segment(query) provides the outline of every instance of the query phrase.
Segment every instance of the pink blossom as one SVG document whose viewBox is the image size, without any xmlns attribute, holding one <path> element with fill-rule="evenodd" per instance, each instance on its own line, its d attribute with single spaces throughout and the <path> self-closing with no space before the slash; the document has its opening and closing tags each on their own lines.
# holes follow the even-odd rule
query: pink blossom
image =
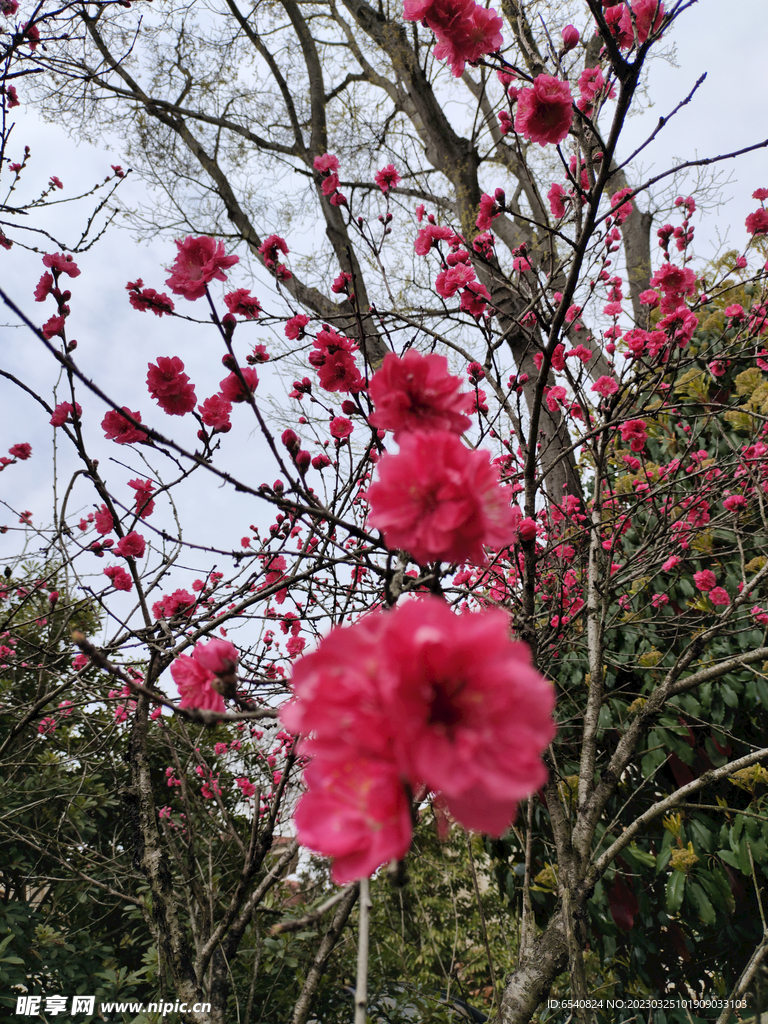
<svg viewBox="0 0 768 1024">
<path fill-rule="evenodd" d="M 131 577 L 121 566 L 110 566 L 103 569 L 104 574 L 111 580 L 113 586 L 116 590 L 129 591 L 133 589 L 133 582 Z"/>
<path fill-rule="evenodd" d="M 645 420 L 639 419 L 633 419 L 627 421 L 621 425 L 620 430 L 623 443 L 630 442 L 631 451 L 638 452 L 644 449 L 647 439 L 647 424 Z"/>
<path fill-rule="evenodd" d="M 329 173 L 337 171 L 339 166 L 338 158 L 335 155 L 326 153 L 318 156 L 314 158 L 313 165 L 316 170 L 322 173 Z M 283 251 L 286 255 L 288 251 L 286 247 Z"/>
<path fill-rule="evenodd" d="M 206 643 L 199 643 L 195 645 L 193 656 L 203 667 L 216 675 L 227 675 L 233 672 L 237 666 L 238 656 L 237 648 L 230 642 L 217 638 L 213 638 Z"/>
<path fill-rule="evenodd" d="M 354 428 L 352 422 L 346 417 L 337 416 L 332 419 L 330 425 L 330 432 L 332 437 L 339 441 L 348 440 Z"/>
<path fill-rule="evenodd" d="M 735 320 L 740 320 L 744 318 L 745 312 L 743 307 L 739 304 L 733 304 L 725 308 L 724 315 L 729 318 Z"/>
<path fill-rule="evenodd" d="M 565 215 L 566 211 L 565 201 L 568 197 L 566 192 L 562 186 L 554 182 L 551 186 L 547 195 L 551 211 L 554 216 L 559 219 Z"/>
<path fill-rule="evenodd" d="M 193 656 L 181 655 L 171 664 L 170 670 L 181 697 L 179 706 L 221 712 L 225 710 L 224 697 L 212 686 L 217 677 L 198 660 L 193 651 Z"/>
<path fill-rule="evenodd" d="M 654 274 L 650 282 L 652 288 L 660 288 L 664 293 L 662 301 L 661 312 L 665 314 L 676 310 L 684 296 L 690 296 L 695 292 L 696 282 L 696 274 L 689 268 L 680 268 L 666 261 Z"/>
<path fill-rule="evenodd" d="M 616 223 L 622 225 L 632 213 L 634 208 L 631 200 L 625 201 L 627 196 L 631 195 L 633 190 L 630 188 L 625 188 L 616 192 L 611 198 L 611 204 Z"/>
<path fill-rule="evenodd" d="M 287 255 L 289 251 L 287 244 L 284 239 L 277 235 L 269 235 L 263 242 L 258 251 L 262 255 L 265 264 L 269 269 L 273 269 L 278 259 L 278 252 Z"/>
<path fill-rule="evenodd" d="M 220 383 L 220 395 L 227 402 L 237 403 L 247 401 L 258 385 L 259 381 L 256 370 L 249 367 L 240 367 L 239 372 L 245 383 L 245 387 L 238 375 L 233 371 L 224 379 Z"/>
<path fill-rule="evenodd" d="M 591 386 L 591 391 L 599 394 L 605 398 L 618 392 L 619 388 L 618 382 L 614 378 L 603 375 Z"/>
<path fill-rule="evenodd" d="M 450 298 L 459 290 L 468 286 L 475 280 L 474 268 L 465 263 L 460 263 L 445 270 L 441 271 L 437 276 L 435 283 L 435 289 L 442 298 Z"/>
<path fill-rule="evenodd" d="M 471 394 L 461 393 L 461 377 L 450 375 L 446 357 L 435 354 L 424 355 L 410 348 L 401 358 L 390 352 L 370 382 L 369 392 L 376 411 L 369 418 L 370 423 L 379 429 L 392 430 L 397 440 L 404 432 L 444 430 L 462 433 L 470 427 Z"/>
<path fill-rule="evenodd" d="M 479 211 L 476 221 L 476 226 L 482 231 L 488 230 L 491 226 L 493 221 L 501 212 L 501 208 L 497 203 L 495 198 L 483 192 L 480 200 Z"/>
<path fill-rule="evenodd" d="M 693 574 L 694 583 L 699 591 L 706 592 L 712 590 L 716 583 L 715 573 L 710 570 L 702 570 Z"/>
<path fill-rule="evenodd" d="M 153 613 L 156 619 L 163 618 L 170 618 L 177 614 L 183 614 L 190 615 L 196 603 L 195 597 L 187 591 L 182 589 L 178 589 L 171 594 L 163 596 L 161 600 L 153 605 Z"/>
<path fill-rule="evenodd" d="M 486 287 L 478 281 L 472 281 L 466 286 L 462 292 L 460 304 L 460 309 L 476 317 L 482 315 L 485 311 L 487 305 L 491 300 L 491 296 Z"/>
<path fill-rule="evenodd" d="M 21 461 L 26 461 L 31 457 L 32 449 L 31 445 L 28 443 L 16 443 L 7 450 L 10 456 Z"/>
<path fill-rule="evenodd" d="M 100 535 L 105 536 L 113 531 L 115 524 L 112 514 L 108 509 L 106 505 L 102 504 L 96 512 L 94 517 L 95 527 L 97 531 Z"/>
<path fill-rule="evenodd" d="M 224 295 L 224 301 L 230 313 L 234 316 L 241 316 L 248 320 L 256 320 L 262 309 L 258 299 L 250 295 L 249 290 L 245 288 L 241 288 Z"/>
<path fill-rule="evenodd" d="M 532 88 L 522 89 L 519 95 L 515 123 L 516 130 L 530 141 L 538 143 L 542 146 L 560 143 L 566 137 L 571 126 L 573 116 L 571 95 L 569 84 L 547 74 L 541 74 L 534 80 Z"/>
<path fill-rule="evenodd" d="M 580 38 L 579 31 L 571 23 L 562 30 L 563 46 L 563 51 L 568 52 L 577 46 Z"/>
<path fill-rule="evenodd" d="M 404 434 L 400 440 L 400 452 L 396 455 L 386 454 L 379 463 L 379 480 L 369 488 L 368 497 L 371 507 L 369 522 L 383 531 L 387 547 L 407 550 L 420 565 L 435 560 L 456 563 L 472 561 L 481 565 L 485 560 L 483 546 L 502 547 L 513 542 L 515 533 L 508 492 L 499 486 L 497 471 L 490 465 L 488 451 L 467 449 L 455 434 L 444 431 L 429 433 Z"/>
<path fill-rule="evenodd" d="M 152 288 L 143 288 L 143 282 L 141 278 L 134 282 L 130 282 L 125 286 L 129 293 L 129 300 L 132 307 L 141 312 L 151 309 L 153 313 L 159 317 L 172 314 L 175 308 L 174 304 L 167 294 L 158 292 Z"/>
<path fill-rule="evenodd" d="M 393 188 L 395 188 L 399 185 L 401 178 L 394 165 L 388 164 L 376 173 L 375 178 L 376 183 L 385 194 Z"/>
<path fill-rule="evenodd" d="M 191 300 L 196 300 L 205 294 L 207 284 L 214 280 L 225 281 L 227 276 L 224 272 L 239 261 L 239 256 L 225 256 L 224 242 L 205 236 L 195 237 L 189 236 L 183 241 L 175 241 L 178 253 L 166 282 L 173 292 Z"/>
<path fill-rule="evenodd" d="M 220 394 L 215 394 L 204 401 L 198 408 L 203 424 L 222 433 L 228 432 L 231 428 L 230 414 L 232 410 L 232 404 Z"/>
<path fill-rule="evenodd" d="M 295 340 L 304 336 L 304 329 L 309 322 L 310 318 L 302 314 L 297 314 L 289 319 L 286 323 L 284 330 L 285 336 L 291 340 Z"/>
<path fill-rule="evenodd" d="M 100 424 L 105 433 L 105 437 L 121 444 L 128 444 L 148 441 L 146 434 L 137 428 L 117 410 L 108 410 Z M 126 406 L 121 409 L 139 423 L 141 423 L 141 412 L 131 410 Z"/>
<path fill-rule="evenodd" d="M 663 571 L 668 572 L 675 568 L 675 567 L 681 563 L 682 560 L 679 556 L 673 555 L 668 557 L 661 567 Z"/>
<path fill-rule="evenodd" d="M 357 392 L 364 388 L 364 383 L 355 362 L 354 354 L 357 350 L 356 344 L 350 339 L 340 335 L 335 331 L 326 326 L 317 335 L 313 343 L 313 350 L 309 356 L 309 363 L 317 369 L 320 384 L 325 390 L 344 393 Z"/>
<path fill-rule="evenodd" d="M 41 333 L 47 341 L 57 335 L 63 336 L 63 332 L 65 327 L 65 316 L 54 315 L 42 326 Z"/>
<path fill-rule="evenodd" d="M 190 382 L 190 378 L 183 371 L 185 366 L 179 357 L 158 357 L 156 364 L 149 363 L 146 383 L 150 394 L 168 415 L 184 415 L 194 409 L 196 398 L 194 387 Z"/>
<path fill-rule="evenodd" d="M 71 403 L 64 402 L 57 405 L 50 420 L 51 425 L 58 427 L 62 426 L 73 418 L 73 414 L 79 419 L 82 415 L 82 407 L 76 402 L 74 410 Z"/>
<path fill-rule="evenodd" d="M 46 272 L 41 277 L 34 291 L 34 297 L 36 302 L 43 302 L 51 292 L 54 283 L 52 275 Z"/>
<path fill-rule="evenodd" d="M 487 9 L 476 3 L 465 4 L 462 0 L 436 0 L 432 5 L 432 11 L 454 8 L 463 10 L 460 18 L 453 17 L 447 22 L 427 17 L 425 21 L 435 32 L 437 43 L 433 52 L 436 59 L 444 60 L 451 66 L 452 74 L 457 78 L 463 74 L 466 62 L 473 63 L 486 54 L 498 51 L 503 44 L 502 20 L 494 9 Z"/>
<path fill-rule="evenodd" d="M 136 491 L 135 499 L 136 513 L 140 518 L 145 519 L 149 517 L 154 510 L 155 504 L 151 497 L 153 493 L 153 486 L 152 482 L 148 480 L 135 479 L 128 481 L 128 485 Z"/>
<path fill-rule="evenodd" d="M 679 306 L 675 311 L 662 318 L 658 323 L 659 330 L 670 332 L 680 347 L 684 347 L 691 339 L 699 323 L 699 318 L 685 306 Z"/>
<path fill-rule="evenodd" d="M 483 55 L 497 51 L 503 45 L 502 20 L 493 9 L 488 10 L 470 0 L 405 0 L 403 14 L 405 20 L 424 22 L 434 33 L 438 43 L 434 51 L 435 57 L 450 64 L 454 76 L 460 77 L 467 62 L 475 62 Z"/>
<path fill-rule="evenodd" d="M 658 293 L 650 288 L 641 292 L 639 296 L 640 303 L 654 308 L 659 304 L 660 299 Z"/>
<path fill-rule="evenodd" d="M 528 646 L 509 641 L 509 615 L 495 611 L 456 616 L 443 601 L 429 598 L 400 605 L 391 616 L 387 656 L 397 664 L 398 672 L 384 677 L 385 703 L 397 727 L 394 734 L 395 756 L 410 779 L 423 779 L 430 788 L 442 793 L 452 814 L 467 827 L 499 835 L 514 817 L 517 802 L 544 784 L 546 771 L 539 757 L 556 732 L 551 716 L 554 705 L 554 688 L 531 666 Z"/>
<path fill-rule="evenodd" d="M 58 273 L 63 273 L 73 278 L 79 276 L 81 272 L 75 263 L 72 254 L 58 252 L 60 253 L 45 254 L 42 261 L 45 267 L 52 269 Z"/>
<path fill-rule="evenodd" d="M 415 252 L 420 255 L 426 255 L 430 250 L 432 246 L 436 246 L 439 241 L 450 241 L 455 237 L 454 232 L 446 226 L 429 224 L 419 230 L 414 245 Z"/>
<path fill-rule="evenodd" d="M 307 790 L 299 802 L 294 817 L 300 843 L 334 859 L 331 877 L 338 885 L 372 874 L 383 862 L 404 857 L 410 845 L 412 831 L 410 806 L 395 764 L 350 753 L 345 760 L 315 759 L 304 772 Z"/>
<path fill-rule="evenodd" d="M 114 549 L 116 553 L 123 557 L 142 558 L 145 552 L 145 538 L 140 534 L 134 531 L 131 531 L 118 541 Z"/>
<path fill-rule="evenodd" d="M 730 604 L 730 598 L 726 590 L 722 587 L 713 587 L 709 592 L 708 596 L 713 605 L 718 606 L 726 606 Z"/>
<path fill-rule="evenodd" d="M 243 797 L 248 798 L 252 797 L 256 791 L 256 786 L 245 777 L 235 779 L 236 784 L 242 793 Z"/>
<path fill-rule="evenodd" d="M 732 495 L 723 499 L 723 506 L 729 511 L 734 513 L 744 510 L 747 506 L 747 499 L 741 495 Z"/>
<path fill-rule="evenodd" d="M 555 734 L 551 714 L 554 703 L 554 688 L 531 667 L 528 647 L 509 641 L 509 616 L 499 611 L 456 616 L 445 603 L 432 597 L 400 605 L 395 611 L 367 617 L 350 628 L 334 630 L 315 651 L 295 665 L 293 683 L 295 698 L 280 714 L 288 728 L 311 736 L 302 748 L 317 755 L 316 764 L 344 766 L 352 763 L 367 773 L 366 759 L 395 768 L 412 786 L 423 782 L 443 795 L 452 814 L 465 826 L 499 835 L 514 817 L 517 801 L 538 788 L 547 777 L 539 755 Z M 322 790 L 333 793 L 347 776 L 347 772 L 327 778 Z M 321 807 L 312 808 L 307 824 L 322 827 Z M 326 854 L 335 855 L 322 841 L 312 844 Z M 379 833 L 383 829 L 369 822 L 366 833 Z"/>
<path fill-rule="evenodd" d="M 768 211 L 762 207 L 746 217 L 745 225 L 747 230 L 751 235 L 756 235 L 768 233 Z"/>
<path fill-rule="evenodd" d="M 664 14 L 664 5 L 658 0 L 635 0 L 631 5 L 632 15 L 627 7 L 623 8 L 621 19 L 622 31 L 632 40 L 626 45 L 632 45 L 634 38 L 632 16 L 633 14 L 638 41 L 641 45 L 647 41 L 649 34 L 659 32 Z"/>
</svg>

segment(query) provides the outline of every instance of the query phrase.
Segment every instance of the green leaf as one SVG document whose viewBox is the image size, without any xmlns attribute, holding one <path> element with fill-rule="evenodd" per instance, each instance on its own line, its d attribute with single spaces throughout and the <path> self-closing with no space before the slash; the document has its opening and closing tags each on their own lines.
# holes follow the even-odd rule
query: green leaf
<svg viewBox="0 0 768 1024">
<path fill-rule="evenodd" d="M 715 924 L 716 916 L 714 909 L 707 895 L 702 887 L 695 882 L 691 882 L 689 886 L 689 892 L 692 899 L 698 908 L 700 917 L 704 924 L 711 926 Z"/>
<path fill-rule="evenodd" d="M 673 915 L 678 913 L 682 904 L 685 890 L 686 877 L 684 873 L 674 869 L 668 880 L 666 887 L 666 906 L 669 913 Z"/>
</svg>

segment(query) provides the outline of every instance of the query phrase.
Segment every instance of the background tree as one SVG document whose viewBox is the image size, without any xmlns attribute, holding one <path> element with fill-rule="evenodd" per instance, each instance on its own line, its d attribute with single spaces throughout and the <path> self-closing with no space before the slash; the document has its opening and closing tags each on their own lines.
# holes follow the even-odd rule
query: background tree
<svg viewBox="0 0 768 1024">
<path fill-rule="evenodd" d="M 657 1020 L 728 1020 L 732 1005 L 698 1005 L 713 993 L 737 1001 L 754 989 L 763 955 L 761 882 L 768 854 L 763 811 L 765 612 L 765 279 L 766 189 L 756 189 L 742 249 L 705 268 L 691 263 L 695 198 L 679 195 L 658 235 L 660 260 L 651 265 L 649 191 L 672 173 L 630 187 L 616 148 L 651 50 L 689 5 L 640 1 L 580 11 L 583 31 L 514 3 L 497 16 L 473 4 L 395 8 L 283 4 L 254 12 L 161 9 L 141 24 L 118 4 L 39 12 L 47 49 L 35 46 L 34 19 L 13 35 L 5 72 L 34 67 L 47 105 L 126 129 L 138 158 L 168 193 L 153 226 L 186 234 L 165 285 L 175 296 L 209 305 L 226 376 L 204 401 L 177 356 L 152 357 L 146 387 L 167 418 L 132 408 L 91 380 L 66 330 L 80 275 L 73 253 L 47 253 L 35 297 L 54 313 L 41 329 L 10 296 L 6 301 L 63 369 L 55 404 L 38 403 L 81 464 L 57 502 L 53 528 L 35 533 L 67 604 L 86 601 L 91 619 L 75 632 L 77 677 L 53 643 L 31 694 L 19 591 L 9 605 L 8 684 L 15 719 L 9 771 L 22 781 L 41 769 L 42 713 L 59 694 L 83 686 L 78 706 L 55 731 L 78 748 L 72 785 L 96 792 L 116 772 L 126 814 L 107 852 L 96 815 L 115 815 L 114 802 L 78 806 L 64 785 L 65 827 L 17 869 L 14 893 L 31 883 L 48 899 L 56 865 L 76 858 L 78 878 L 144 915 L 128 958 L 131 987 L 146 997 L 142 977 L 180 1001 L 212 1003 L 186 1020 L 287 1019 L 345 1016 L 356 877 L 332 896 L 323 870 L 307 869 L 297 887 L 279 882 L 296 854 L 290 822 L 307 753 L 277 721 L 291 661 L 305 682 L 326 661 L 353 644 L 412 615 L 435 615 L 446 646 L 498 607 L 556 690 L 558 734 L 543 756 L 550 776 L 509 828 L 466 846 L 458 827 L 473 815 L 438 783 L 410 788 L 418 854 L 457 865 L 390 892 L 383 876 L 374 884 L 374 925 L 390 938 L 371 955 L 372 992 L 418 1000 L 437 1020 L 456 991 L 505 1024 L 532 1019 L 549 993 L 578 1000 L 581 1019 L 615 1019 L 613 1011 L 584 1001 L 625 995 L 666 997 Z M 184 495 L 202 478 L 251 496 L 264 511 L 238 543 L 218 535 L 193 546 L 182 529 Z M 509 757 L 503 731 L 523 724 L 523 713 L 479 723 L 443 677 L 427 679 L 436 695 L 428 723 L 472 739 L 488 728 L 486 756 Z M 359 856 L 371 870 L 393 855 L 395 882 L 410 834 L 407 820 L 396 829 L 369 806 L 389 853 L 377 859 L 365 828 L 343 853 L 312 843 L 337 858 Z M 257 483 L 242 460 L 231 470 L 225 455 L 249 417 L 275 464 L 276 482 Z M 231 249 L 239 243 L 275 277 L 275 309 L 250 294 Z M 41 840 L 34 802 L 21 795 L 7 826 L 25 851 Z M 136 313 L 179 316 L 171 296 L 135 280 L 127 288 Z M 295 261 L 291 239 L 312 225 L 314 208 L 327 230 L 314 260 Z M 281 361 L 296 381 L 281 412 L 259 397 Z M 283 325 L 286 343 L 270 352 L 246 332 Z M 111 715 L 117 739 L 98 735 L 94 767 L 80 748 Z M 266 933 L 291 900 L 304 903 L 297 924 Z M 123 446 L 106 466 L 93 454 L 102 437 Z M 46 963 L 47 977 L 26 969 L 16 988 L 60 980 Z M 441 849 L 429 831 L 430 812 L 450 835 Z M 493 804 L 478 771 L 478 819 Z M 295 706 L 316 742 L 335 742 Z M 23 442 L 12 447 L 4 469 L 32 454 Z M 467 377 L 466 395 L 437 352 Z M 101 420 L 84 405 L 88 391 L 101 402 Z M 119 948 L 97 954 L 121 968 Z M 298 836 L 311 832 L 306 802 Z"/>
</svg>

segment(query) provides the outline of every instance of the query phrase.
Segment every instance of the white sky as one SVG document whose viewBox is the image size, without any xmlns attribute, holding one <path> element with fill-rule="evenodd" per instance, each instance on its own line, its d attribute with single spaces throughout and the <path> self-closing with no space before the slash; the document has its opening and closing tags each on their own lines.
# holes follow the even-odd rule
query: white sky
<svg viewBox="0 0 768 1024">
<path fill-rule="evenodd" d="M 686 94 L 704 71 L 709 76 L 693 100 L 642 156 L 643 172 L 659 172 L 680 159 L 718 155 L 768 138 L 768 63 L 765 58 L 766 0 L 702 0 L 682 16 L 674 33 L 678 67 L 656 60 L 650 82 L 651 109 L 631 120 L 620 156 L 627 155 Z M 147 362 L 161 355 L 179 354 L 197 387 L 199 402 L 214 392 L 225 373 L 219 364 L 221 346 L 210 329 L 134 311 L 128 304 L 125 283 L 138 277 L 162 291 L 166 267 L 176 255 L 171 243 L 137 244 L 125 230 L 112 230 L 103 242 L 76 260 L 84 273 L 73 282 L 68 334 L 79 341 L 76 357 L 84 369 L 121 403 L 142 411 L 145 421 L 194 445 L 195 423 L 168 418 L 148 398 L 144 384 Z M 33 458 L 0 473 L 0 498 L 17 509 L 31 509 L 38 524 L 50 523 L 52 429 L 34 402 L 0 378 L 0 455 L 12 444 L 25 440 L 33 444 Z M 112 162 L 128 166 L 118 144 L 109 152 L 73 140 L 59 127 L 41 122 L 31 110 L 20 113 L 8 156 L 19 160 L 25 142 L 33 148 L 30 170 L 14 201 L 35 195 L 53 173 L 63 180 L 65 197 L 83 191 L 108 174 Z M 698 255 L 710 259 L 727 234 L 732 247 L 745 245 L 744 218 L 757 204 L 749 197 L 755 188 L 768 186 L 768 149 L 720 166 L 733 179 L 718 190 L 721 207 L 704 220 L 695 219 Z M 237 547 L 250 522 L 257 522 L 253 501 L 216 487 L 209 480 L 204 487 L 187 488 L 185 518 L 193 524 L 188 539 Z M 25 380 L 49 400 L 57 369 L 26 329 L 10 326 L 13 316 L 0 312 L 0 365 Z M 235 408 L 233 432 L 223 439 L 223 459 L 251 482 L 271 481 L 278 475 L 248 423 L 248 409 Z M 3 286 L 28 314 L 42 324 L 53 312 L 52 299 L 42 307 L 32 300 L 32 291 L 43 269 L 39 255 L 27 254 L 17 246 L 10 252 L 0 251 Z M 130 474 L 116 466 L 106 472 L 114 480 L 147 474 L 134 454 L 101 439 L 101 430 L 94 431 L 95 451 L 104 470 L 110 458 L 126 458 L 133 468 Z M 60 495 L 75 467 L 69 452 L 60 453 Z M 144 187 L 135 177 L 121 194 L 127 204 L 140 201 Z M 277 366 L 260 367 L 261 390 L 277 385 Z M 101 421 L 104 404 L 80 396 L 88 418 Z M 258 324 L 238 328 L 238 332 L 268 343 L 270 333 Z M 73 207 L 61 206 L 63 237 L 72 240 Z M 178 298 L 179 311 L 204 317 L 203 299 L 194 305 Z M 0 553 L 17 548 L 18 538 L 9 533 L 0 539 Z M 271 303 L 268 284 L 253 290 L 268 308 Z M 0 525 L 16 525 L 16 518 L 0 505 Z M 86 199 L 77 212 L 84 220 L 91 208 Z M 247 284 L 234 269 L 231 279 L 235 287 Z M 211 561 L 201 554 L 199 569 Z"/>
</svg>

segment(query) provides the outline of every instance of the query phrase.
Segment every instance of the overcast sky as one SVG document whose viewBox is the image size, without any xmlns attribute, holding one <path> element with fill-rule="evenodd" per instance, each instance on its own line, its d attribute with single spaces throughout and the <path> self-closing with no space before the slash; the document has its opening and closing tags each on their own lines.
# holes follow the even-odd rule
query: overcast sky
<svg viewBox="0 0 768 1024">
<path fill-rule="evenodd" d="M 679 22 L 675 32 L 677 67 L 657 60 L 650 79 L 651 109 L 631 119 L 620 156 L 625 158 L 692 88 L 704 71 L 708 77 L 691 102 L 643 154 L 639 162 L 646 176 L 672 165 L 676 160 L 718 155 L 756 143 L 768 135 L 768 88 L 765 53 L 766 0 L 700 0 Z M 197 388 L 200 401 L 216 390 L 219 377 L 211 369 L 211 346 L 221 347 L 206 328 L 133 311 L 126 300 L 125 283 L 139 276 L 162 291 L 166 267 L 175 258 L 172 244 L 161 241 L 139 246 L 125 230 L 112 230 L 105 241 L 77 259 L 84 274 L 74 282 L 68 333 L 78 339 L 77 360 L 117 400 L 143 412 L 145 421 L 172 431 L 194 447 L 195 424 L 165 417 L 147 398 L 144 382 L 147 361 L 161 355 L 180 354 L 193 381 L 211 382 Z M 50 523 L 52 430 L 32 400 L 0 379 L 0 454 L 17 441 L 31 441 L 35 454 L 28 462 L 7 468 L 0 476 L 0 498 L 18 510 L 31 509 L 38 524 Z M 62 179 L 67 197 L 104 178 L 113 163 L 129 166 L 117 142 L 109 151 L 78 144 L 57 126 L 41 123 L 33 111 L 21 111 L 8 156 L 16 161 L 25 142 L 33 148 L 29 174 L 15 199 L 34 195 L 54 173 Z M 695 222 L 698 254 L 709 259 L 729 236 L 734 248 L 745 245 L 744 218 L 756 205 L 750 197 L 755 188 L 768 186 L 768 150 L 722 165 L 723 179 L 710 200 L 722 204 L 716 214 Z M 252 501 L 209 485 L 186 491 L 193 527 L 191 539 L 203 540 L 214 524 L 214 542 L 235 545 L 255 517 Z M 48 397 L 56 377 L 55 366 L 25 328 L 11 326 L 12 316 L 0 313 L 0 364 Z M 235 408 L 233 433 L 224 439 L 224 460 L 253 482 L 270 481 L 277 475 L 248 424 L 248 410 Z M 43 269 L 40 259 L 17 248 L 0 252 L 3 286 L 33 319 L 41 323 L 53 313 L 51 300 L 43 309 L 32 300 L 32 290 Z M 99 440 L 95 446 L 104 468 L 111 457 L 130 461 L 132 475 L 149 475 L 134 454 Z M 69 453 L 59 453 L 60 495 L 75 467 Z M 64 206 L 61 223 L 50 221 L 68 240 L 72 240 L 73 206 Z M 141 201 L 143 184 L 133 178 L 122 193 L 127 204 Z M 260 325 L 249 325 L 239 330 L 269 345 L 269 332 Z M 81 398 L 89 417 L 102 419 L 103 403 Z M 181 311 L 204 316 L 203 305 L 177 300 Z M 276 381 L 277 367 L 261 367 L 264 388 Z M 14 513 L 0 506 L 0 524 L 15 525 Z M 83 202 L 74 221 L 88 214 L 90 201 Z M 255 293 L 269 306 L 268 285 Z M 115 465 L 112 473 L 126 479 L 129 472 Z M 8 534 L 0 540 L 8 549 L 16 544 Z"/>
</svg>

